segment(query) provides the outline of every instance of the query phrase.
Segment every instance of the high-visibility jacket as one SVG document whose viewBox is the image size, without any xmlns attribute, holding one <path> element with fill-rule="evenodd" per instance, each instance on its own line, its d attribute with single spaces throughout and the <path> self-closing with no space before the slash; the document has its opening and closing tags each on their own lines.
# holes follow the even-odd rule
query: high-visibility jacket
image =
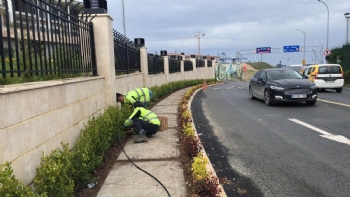
<svg viewBox="0 0 350 197">
<path fill-rule="evenodd" d="M 124 96 L 124 102 L 132 105 L 133 104 L 137 101 L 140 101 L 142 103 L 146 102 L 150 102 L 150 90 L 147 88 L 137 88 L 135 89 L 130 91 L 125 95 Z"/>
<path fill-rule="evenodd" d="M 140 119 L 148 122 L 152 124 L 160 126 L 160 121 L 155 113 L 149 110 L 144 108 L 145 107 L 137 107 L 135 108 L 134 108 L 133 112 L 129 117 L 124 123 L 124 126 L 130 126 L 133 124 L 133 120 L 136 119 Z"/>
</svg>

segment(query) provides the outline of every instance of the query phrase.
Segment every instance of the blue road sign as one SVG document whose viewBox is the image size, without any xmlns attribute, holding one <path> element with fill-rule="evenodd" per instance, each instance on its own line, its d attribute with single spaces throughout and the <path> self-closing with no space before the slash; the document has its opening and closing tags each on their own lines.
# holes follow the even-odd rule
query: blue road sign
<svg viewBox="0 0 350 197">
<path fill-rule="evenodd" d="M 299 45 L 294 45 L 292 46 L 284 46 L 283 49 L 284 52 L 300 52 L 300 50 Z"/>
<path fill-rule="evenodd" d="M 258 47 L 260 48 L 256 48 L 256 53 L 259 54 L 271 53 L 271 47 Z"/>
</svg>

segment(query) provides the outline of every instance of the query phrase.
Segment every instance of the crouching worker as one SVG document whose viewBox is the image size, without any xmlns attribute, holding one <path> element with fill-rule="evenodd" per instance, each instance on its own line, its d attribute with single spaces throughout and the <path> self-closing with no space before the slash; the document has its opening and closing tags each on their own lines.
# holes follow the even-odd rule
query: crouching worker
<svg viewBox="0 0 350 197">
<path fill-rule="evenodd" d="M 137 103 L 133 105 L 133 112 L 125 122 L 123 127 L 127 127 L 134 126 L 135 131 L 139 134 L 138 135 L 137 137 L 134 141 L 134 143 L 138 143 L 147 142 L 148 140 L 145 134 L 149 135 L 156 134 L 158 130 L 160 125 L 160 121 L 155 113 L 147 109 L 146 109 L 136 102 Z"/>
<path fill-rule="evenodd" d="M 118 102 L 122 104 L 126 103 L 130 105 L 133 105 L 134 103 L 139 101 L 145 108 L 147 105 L 151 100 L 153 96 L 153 94 L 151 90 L 147 88 L 137 88 L 135 89 L 130 91 L 126 94 L 124 95 L 120 93 L 116 93 L 116 97 L 117 101 Z"/>
</svg>

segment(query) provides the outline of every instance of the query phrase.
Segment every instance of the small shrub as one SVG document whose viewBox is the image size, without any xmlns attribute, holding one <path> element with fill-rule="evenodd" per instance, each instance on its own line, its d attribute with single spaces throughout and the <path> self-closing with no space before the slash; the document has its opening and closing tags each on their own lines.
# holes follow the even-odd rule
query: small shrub
<svg viewBox="0 0 350 197">
<path fill-rule="evenodd" d="M 0 196 L 5 197 L 48 197 L 45 193 L 41 195 L 35 194 L 29 187 L 23 186 L 23 184 L 18 181 L 13 174 L 13 171 L 11 167 L 9 162 L 4 163 L 6 164 L 0 164 Z"/>
<path fill-rule="evenodd" d="M 194 185 L 195 185 L 197 193 L 201 196 L 219 197 L 220 196 L 221 188 L 219 188 L 220 183 L 216 176 L 212 175 L 214 174 L 210 172 L 205 179 L 206 180 L 199 181 L 195 181 Z"/>
<path fill-rule="evenodd" d="M 193 157 L 195 157 L 202 149 L 199 139 L 195 137 L 189 136 L 183 136 L 182 139 L 184 143 L 186 153 L 190 156 Z"/>
<path fill-rule="evenodd" d="M 41 163 L 40 167 L 37 168 L 37 172 L 36 176 L 34 180 L 34 184 L 37 193 L 42 194 L 48 194 L 48 196 L 63 197 L 71 196 L 74 192 L 74 182 L 72 178 L 72 172 L 74 172 L 71 161 L 72 155 L 68 148 L 68 144 L 62 144 L 64 150 L 58 149 L 54 150 L 50 155 L 46 156 L 42 153 Z"/>
<path fill-rule="evenodd" d="M 221 189 L 219 187 L 220 184 L 219 181 L 216 176 L 215 176 L 211 173 L 210 172 L 205 181 L 205 184 L 203 186 L 203 190 L 205 194 L 209 196 L 214 197 L 220 196 Z"/>
<path fill-rule="evenodd" d="M 190 137 L 194 137 L 194 131 L 192 127 L 189 127 L 183 130 L 183 131 L 185 135 Z"/>
<path fill-rule="evenodd" d="M 206 165 L 209 161 L 207 157 L 204 157 L 202 153 L 198 153 L 198 155 L 197 156 L 193 158 L 192 169 L 194 179 L 198 181 L 202 181 L 206 179 L 208 175 L 207 168 L 206 170 Z"/>
</svg>

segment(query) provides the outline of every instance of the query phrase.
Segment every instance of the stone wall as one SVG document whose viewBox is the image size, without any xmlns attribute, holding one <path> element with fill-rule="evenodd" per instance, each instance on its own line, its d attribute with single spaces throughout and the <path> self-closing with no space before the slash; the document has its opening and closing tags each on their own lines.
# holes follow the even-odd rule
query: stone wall
<svg viewBox="0 0 350 197">
<path fill-rule="evenodd" d="M 86 78 L 79 78 L 42 82 L 29 83 L 16 85 L 8 85 L 0 90 L 0 107 L 2 114 L 0 121 L 0 163 L 11 161 L 15 176 L 25 184 L 30 184 L 34 177 L 36 172 L 36 168 L 40 163 L 40 157 L 42 153 L 50 154 L 52 150 L 61 147 L 61 142 L 69 143 L 71 149 L 79 136 L 79 131 L 83 128 L 89 117 L 94 115 L 101 111 L 105 107 L 103 103 L 104 98 L 103 77 L 90 77 Z"/>
</svg>

